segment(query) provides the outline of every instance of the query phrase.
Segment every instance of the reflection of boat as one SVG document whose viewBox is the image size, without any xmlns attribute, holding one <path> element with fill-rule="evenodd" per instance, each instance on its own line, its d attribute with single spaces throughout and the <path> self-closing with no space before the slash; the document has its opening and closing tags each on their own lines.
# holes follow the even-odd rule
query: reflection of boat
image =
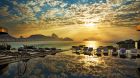
<svg viewBox="0 0 140 78">
<path fill-rule="evenodd" d="M 120 48 L 119 53 L 120 58 L 126 58 L 126 49 L 124 48 Z"/>
</svg>

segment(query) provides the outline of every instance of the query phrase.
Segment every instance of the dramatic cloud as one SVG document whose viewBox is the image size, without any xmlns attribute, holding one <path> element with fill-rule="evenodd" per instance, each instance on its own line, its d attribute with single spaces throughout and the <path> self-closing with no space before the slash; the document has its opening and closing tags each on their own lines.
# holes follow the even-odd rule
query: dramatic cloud
<svg viewBox="0 0 140 78">
<path fill-rule="evenodd" d="M 140 24 L 140 0 L 13 0 L 15 1 L 7 0 L 3 0 L 5 1 L 0 1 L 0 26 L 7 27 L 12 34 L 13 32 L 13 35 L 17 36 L 16 32 L 13 31 L 16 30 L 21 33 L 22 33 L 28 30 L 35 29 L 40 29 L 37 31 L 42 31 L 42 34 L 46 34 L 47 35 L 51 33 L 51 32 L 55 32 L 60 31 L 57 33 L 63 32 L 63 29 L 68 30 L 70 30 L 66 28 L 70 28 L 72 31 L 73 29 L 71 37 L 80 33 L 84 28 L 84 24 L 90 23 L 94 23 L 100 29 L 104 29 L 112 27 L 118 28 L 116 29 L 119 30 L 119 27 L 127 27 L 131 29 L 136 26 Z M 65 36 L 65 33 L 61 33 L 60 35 Z M 110 32 L 115 33 L 111 28 Z M 94 33 L 97 33 L 101 30 L 99 30 Z M 94 28 L 89 28 L 92 29 L 94 32 Z M 126 32 L 130 32 L 128 29 Z M 58 31 L 53 31 L 53 30 L 57 30 Z M 31 33 L 29 34 L 27 35 L 31 35 Z M 139 32 L 134 31 L 137 33 Z M 108 35 L 108 34 L 109 33 L 105 34 Z M 31 29 L 26 29 L 29 28 Z M 100 33 L 103 34 L 105 33 Z M 20 35 L 19 33 L 18 36 Z"/>
</svg>

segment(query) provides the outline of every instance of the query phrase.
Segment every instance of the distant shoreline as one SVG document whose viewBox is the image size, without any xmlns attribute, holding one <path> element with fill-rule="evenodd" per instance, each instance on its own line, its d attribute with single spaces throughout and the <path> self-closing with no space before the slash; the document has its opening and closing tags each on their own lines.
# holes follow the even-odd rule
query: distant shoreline
<svg viewBox="0 0 140 78">
<path fill-rule="evenodd" d="M 40 41 L 38 42 L 43 41 L 47 41 L 45 40 L 39 40 L 41 41 L 38 40 L 36 41 L 0 41 L 0 43 L 3 42 L 37 42 Z M 76 41 L 59 41 L 62 42 L 78 42 Z M 57 41 L 51 41 L 51 40 L 48 42 L 59 42 Z M 83 42 L 83 41 L 82 40 L 82 42 Z"/>
</svg>

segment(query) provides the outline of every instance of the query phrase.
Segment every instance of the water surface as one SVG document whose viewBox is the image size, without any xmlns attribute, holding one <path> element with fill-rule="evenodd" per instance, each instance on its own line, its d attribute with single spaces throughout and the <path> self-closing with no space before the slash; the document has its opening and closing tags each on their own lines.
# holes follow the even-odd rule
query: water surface
<svg viewBox="0 0 140 78">
<path fill-rule="evenodd" d="M 42 57 L 31 59 L 25 62 L 26 61 L 15 62 L 17 63 L 12 63 L 6 66 L 2 69 L 0 69 L 0 78 L 140 78 L 136 69 L 138 65 L 137 64 L 137 60 L 140 60 L 138 59 L 131 59 L 127 58 L 123 59 L 118 57 L 107 56 L 99 57 L 95 56 L 91 56 L 83 55 L 84 54 L 78 55 L 74 54 L 70 51 L 65 51 L 67 52 L 58 53 L 55 55 L 50 55 L 40 58 Z M 115 44 L 111 43 L 104 43 L 91 41 L 89 42 L 23 42 L 17 43 L 12 42 L 8 43 L 10 44 L 16 48 L 23 45 L 24 44 L 30 45 L 34 45 L 38 47 L 55 47 L 65 49 L 71 48 L 72 45 L 78 45 L 83 44 L 90 47 L 97 48 L 98 46 L 113 45 Z"/>
</svg>

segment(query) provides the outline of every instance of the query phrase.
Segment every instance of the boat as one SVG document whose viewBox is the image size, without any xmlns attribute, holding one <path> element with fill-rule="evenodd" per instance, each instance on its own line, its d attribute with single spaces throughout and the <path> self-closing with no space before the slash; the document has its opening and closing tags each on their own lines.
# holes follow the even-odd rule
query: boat
<svg viewBox="0 0 140 78">
<path fill-rule="evenodd" d="M 76 51 L 77 46 L 72 46 L 72 47 L 71 49 L 74 54 Z"/>
<path fill-rule="evenodd" d="M 76 48 L 76 52 L 74 53 L 78 54 L 82 54 L 80 53 L 82 52 L 80 47 L 78 45 Z"/>
<path fill-rule="evenodd" d="M 131 58 L 135 58 L 136 59 L 138 54 L 138 50 L 134 48 L 135 49 L 131 49 L 130 52 Z"/>
<path fill-rule="evenodd" d="M 126 58 L 126 49 L 124 48 L 120 48 L 119 53 L 120 58 Z"/>
<path fill-rule="evenodd" d="M 118 56 L 118 53 L 116 48 L 115 47 L 111 49 L 112 56 Z"/>
<path fill-rule="evenodd" d="M 0 47 L 0 51 L 10 50 L 11 49 L 11 45 L 5 44 L 1 44 Z"/>
<path fill-rule="evenodd" d="M 23 52 L 23 51 L 26 52 L 32 52 L 36 51 L 37 48 L 35 46 L 29 45 L 23 45 L 23 47 L 18 48 L 18 51 Z"/>
<path fill-rule="evenodd" d="M 83 46 L 72 46 L 72 52 L 77 54 L 79 54 L 77 55 L 82 54 L 82 50 Z"/>
<path fill-rule="evenodd" d="M 84 47 L 83 51 L 84 55 L 92 55 L 93 48 L 91 47 Z"/>
<path fill-rule="evenodd" d="M 100 47 L 98 49 L 97 47 L 96 54 L 97 56 L 101 56 L 102 50 Z"/>
<path fill-rule="evenodd" d="M 83 49 L 83 53 L 86 54 L 88 50 L 88 47 L 84 47 Z"/>
<path fill-rule="evenodd" d="M 103 50 L 103 54 L 104 56 L 108 56 L 109 52 L 109 49 L 106 47 L 104 47 Z"/>
<path fill-rule="evenodd" d="M 137 58 L 140 58 L 140 49 L 136 50 L 138 51 L 137 56 Z"/>
</svg>

